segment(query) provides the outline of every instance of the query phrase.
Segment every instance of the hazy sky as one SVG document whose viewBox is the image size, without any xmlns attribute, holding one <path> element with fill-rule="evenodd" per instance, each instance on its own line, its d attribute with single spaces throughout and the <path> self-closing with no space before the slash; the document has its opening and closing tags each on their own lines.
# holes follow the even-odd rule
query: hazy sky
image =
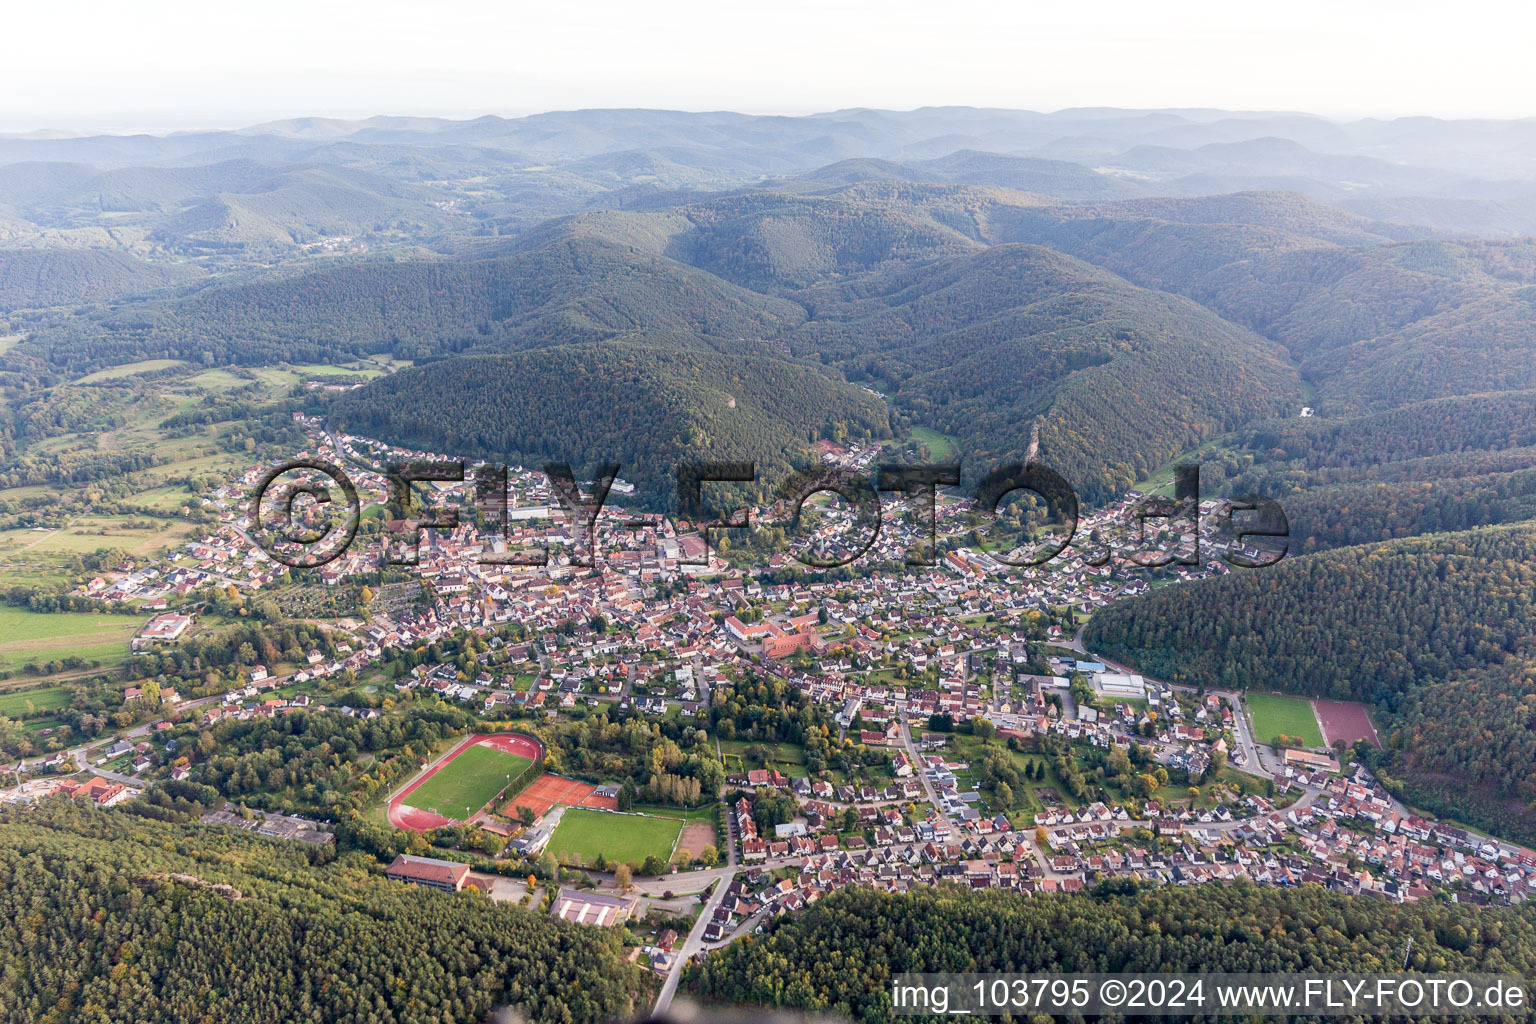
<svg viewBox="0 0 1536 1024">
<path fill-rule="evenodd" d="M 300 114 L 352 117 L 376 114 L 513 115 L 553 109 L 632 106 L 798 113 L 858 106 L 894 108 L 959 104 L 1052 110 L 1070 106 L 1210 106 L 1231 109 L 1303 110 L 1331 116 L 1536 116 L 1530 61 L 1536 40 L 1536 3 L 1298 0 L 1288 2 L 1100 0 L 1042 2 L 780 0 L 772 3 L 687 0 L 542 2 L 269 0 L 256 4 L 145 0 L 129 4 L 63 2 L 8 5 L 0 67 L 0 129 L 151 129 L 239 125 Z"/>
</svg>

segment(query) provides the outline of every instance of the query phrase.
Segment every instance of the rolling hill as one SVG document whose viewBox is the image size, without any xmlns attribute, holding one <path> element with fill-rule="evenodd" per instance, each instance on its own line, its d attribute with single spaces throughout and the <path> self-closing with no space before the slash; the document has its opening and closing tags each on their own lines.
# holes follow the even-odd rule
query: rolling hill
<svg viewBox="0 0 1536 1024">
<path fill-rule="evenodd" d="M 360 261 L 306 273 L 276 275 L 256 282 L 206 289 L 187 298 L 105 315 L 27 340 L 55 363 L 81 368 L 145 358 L 185 358 L 211 363 L 323 362 L 387 349 L 413 360 L 458 351 L 499 350 L 594 339 L 642 328 L 749 338 L 774 335 L 803 320 L 803 311 L 793 304 L 749 292 L 688 266 L 589 238 L 560 240 L 534 250 L 490 260 Z"/>
<path fill-rule="evenodd" d="M 887 413 L 878 398 L 810 367 L 780 358 L 756 344 L 716 341 L 695 336 L 642 334 L 589 343 L 544 347 L 502 356 L 462 356 L 404 370 L 343 395 L 331 406 L 331 416 L 347 429 L 423 449 L 535 466 L 547 461 L 568 461 L 577 474 L 590 473 L 598 461 L 616 461 L 648 508 L 669 508 L 675 491 L 677 465 L 687 459 L 749 460 L 758 464 L 759 494 L 807 457 L 811 443 L 821 438 L 888 436 Z"/>
<path fill-rule="evenodd" d="M 90 249 L 60 248 L 46 249 L 0 249 L 0 312 L 97 302 L 156 291 L 203 277 L 201 270 L 182 264 L 152 263 L 119 251 Z"/>
</svg>

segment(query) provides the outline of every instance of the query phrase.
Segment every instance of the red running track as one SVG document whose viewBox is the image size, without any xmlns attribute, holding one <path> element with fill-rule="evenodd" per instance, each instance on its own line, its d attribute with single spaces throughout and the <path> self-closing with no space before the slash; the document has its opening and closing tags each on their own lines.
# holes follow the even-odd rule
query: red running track
<svg viewBox="0 0 1536 1024">
<path fill-rule="evenodd" d="M 536 760 L 543 754 L 542 745 L 532 738 L 519 734 L 506 733 L 489 735 L 475 734 L 467 737 L 445 757 L 389 801 L 386 818 L 396 827 L 423 832 L 445 825 L 456 824 L 454 820 L 429 811 L 409 806 L 405 801 L 416 789 L 471 746 L 482 744 L 490 745 L 505 752 Z"/>
</svg>

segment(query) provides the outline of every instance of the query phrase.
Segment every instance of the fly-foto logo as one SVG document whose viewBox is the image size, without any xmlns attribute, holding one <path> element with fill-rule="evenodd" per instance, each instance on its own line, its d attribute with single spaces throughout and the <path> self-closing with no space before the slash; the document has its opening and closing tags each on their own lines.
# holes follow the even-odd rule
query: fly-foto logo
<svg viewBox="0 0 1536 1024">
<path fill-rule="evenodd" d="M 863 559 L 878 540 L 884 523 L 880 493 L 896 493 L 907 501 L 920 535 L 904 554 L 909 567 L 938 564 L 937 488 L 961 485 L 961 464 L 878 464 L 872 476 L 839 467 L 793 472 L 775 489 L 771 507 L 786 513 L 792 531 L 801 525 L 810 498 L 826 492 L 842 497 L 852 512 L 830 554 L 790 548 L 797 562 L 814 569 L 840 568 Z M 276 561 L 295 568 L 320 568 L 345 554 L 356 540 L 361 513 L 358 488 L 339 465 L 320 459 L 297 459 L 276 465 L 262 474 L 250 496 L 251 540 Z M 550 551 L 544 546 L 512 551 L 498 541 L 508 522 L 508 468 L 501 464 L 445 460 L 396 463 L 386 468 L 391 504 L 403 512 L 416 505 L 411 485 L 474 482 L 474 507 L 482 527 L 481 564 L 535 567 L 549 565 Z M 1005 499 L 1022 492 L 1031 495 L 1054 526 L 1048 541 L 989 553 L 994 562 L 1018 568 L 1042 567 L 1070 548 L 1078 528 L 1080 505 L 1075 491 L 1059 473 L 1039 463 L 1014 463 L 993 468 L 971 490 L 972 508 L 993 521 Z M 1174 497 L 1147 497 L 1132 513 L 1141 534 L 1124 558 L 1141 568 L 1200 564 L 1199 465 L 1176 466 Z M 678 558 L 679 567 L 708 566 L 711 533 L 753 528 L 746 511 L 711 519 L 705 511 L 705 485 L 754 483 L 758 476 L 753 462 L 702 461 L 679 464 L 674 517 L 693 524 L 703 541 L 703 553 Z M 1232 541 L 1221 553 L 1222 560 L 1242 569 L 1273 565 L 1286 555 L 1289 524 L 1279 503 L 1265 497 L 1242 497 L 1224 503 Z M 584 493 L 568 463 L 550 463 L 542 467 L 574 538 L 585 540 L 569 550 L 567 565 L 596 569 L 597 523 L 621 465 L 601 463 Z M 414 564 L 424 531 L 458 529 L 462 517 L 458 507 L 438 507 L 420 516 L 387 521 L 383 557 L 385 564 Z M 1149 526 L 1155 522 L 1161 534 L 1188 538 L 1183 545 L 1146 545 Z M 1098 546 L 1081 554 L 1085 565 L 1102 566 L 1112 558 L 1108 547 Z M 1265 539 L 1262 550 L 1248 544 L 1251 538 Z M 647 526 L 651 520 L 639 519 L 627 525 Z M 1239 524 L 1234 513 L 1252 514 Z"/>
</svg>

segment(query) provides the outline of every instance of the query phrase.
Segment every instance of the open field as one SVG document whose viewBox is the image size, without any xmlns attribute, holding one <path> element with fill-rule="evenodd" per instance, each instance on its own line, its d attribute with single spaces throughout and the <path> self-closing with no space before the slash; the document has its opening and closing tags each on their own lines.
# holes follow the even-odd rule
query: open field
<svg viewBox="0 0 1536 1024">
<path fill-rule="evenodd" d="M 1317 700 L 1312 702 L 1317 716 L 1322 725 L 1326 740 L 1330 746 L 1336 741 L 1343 740 L 1347 745 L 1363 739 L 1379 749 L 1380 743 L 1366 708 L 1360 703 L 1323 700 Z"/>
<path fill-rule="evenodd" d="M 184 360 L 172 359 L 150 359 L 124 364 L 99 370 L 73 381 L 74 384 L 87 384 L 129 376 L 183 365 Z"/>
<path fill-rule="evenodd" d="M 387 806 L 387 819 L 396 826 L 421 831 L 451 823 L 468 821 L 484 808 L 510 781 L 522 774 L 540 753 L 539 745 L 527 737 L 515 734 L 473 735 L 464 740 L 440 761 L 390 800 Z"/>
<path fill-rule="evenodd" d="M 0 612 L 0 668 L 15 670 L 30 662 L 42 664 L 50 660 L 74 656 L 107 664 L 123 660 L 129 652 L 129 641 L 145 620 L 138 617 L 81 613 L 41 613 L 4 605 Z"/>
<path fill-rule="evenodd" d="M 714 846 L 717 842 L 717 835 L 715 825 L 709 822 L 689 822 L 684 828 L 678 842 L 678 849 L 686 849 L 691 856 L 696 856 L 707 846 Z"/>
<path fill-rule="evenodd" d="M 1249 692 L 1244 698 L 1250 714 L 1256 742 L 1267 743 L 1281 734 L 1299 739 L 1307 747 L 1323 747 L 1324 740 L 1309 700 L 1272 694 L 1257 694 Z"/>
<path fill-rule="evenodd" d="M 121 549 L 131 555 L 142 556 L 181 541 L 193 532 L 194 524 L 187 522 L 162 520 L 141 516 L 87 516 L 71 520 L 67 526 L 44 533 L 32 530 L 0 533 L 0 556 L 25 555 L 28 560 L 50 560 L 46 557 L 88 553 L 103 548 Z"/>
<path fill-rule="evenodd" d="M 71 699 L 71 692 L 61 687 L 48 687 L 25 690 L 16 690 L 0 693 L 0 715 L 15 718 L 32 711 L 56 710 L 68 706 Z"/>
<path fill-rule="evenodd" d="M 384 375 L 385 371 L 379 368 L 362 363 L 356 362 L 346 365 L 312 364 L 296 365 L 293 370 L 307 378 L 315 378 L 329 376 L 344 376 L 372 378 Z"/>
<path fill-rule="evenodd" d="M 565 810 L 548 846 L 558 857 L 590 863 L 600 854 L 610 861 L 632 862 L 638 864 L 650 855 L 669 860 L 683 826 L 682 820 L 635 814 L 623 814 L 572 807 Z"/>
<path fill-rule="evenodd" d="M 927 445 L 931 456 L 935 461 L 944 461 L 953 457 L 958 451 L 957 439 L 952 436 L 926 427 L 913 427 L 908 435 L 912 441 L 921 442 Z"/>
</svg>

